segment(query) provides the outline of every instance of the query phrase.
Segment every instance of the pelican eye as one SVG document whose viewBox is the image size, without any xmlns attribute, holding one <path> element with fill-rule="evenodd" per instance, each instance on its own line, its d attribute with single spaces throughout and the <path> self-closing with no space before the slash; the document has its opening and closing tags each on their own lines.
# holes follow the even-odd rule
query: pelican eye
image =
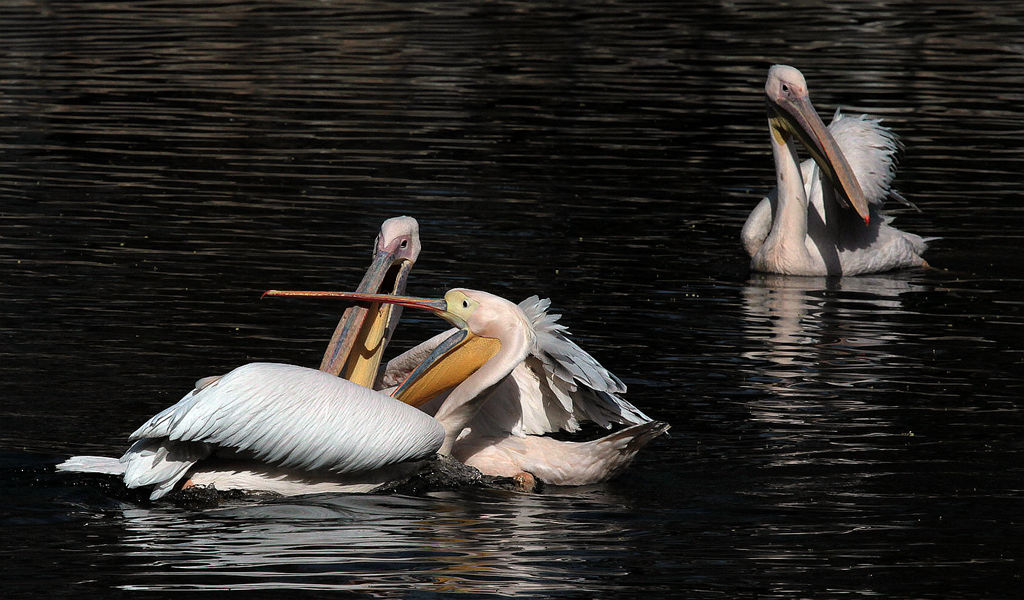
<svg viewBox="0 0 1024 600">
<path fill-rule="evenodd" d="M 404 249 L 408 247 L 408 241 L 407 239 L 403 239 L 400 245 L 400 248 Z"/>
<path fill-rule="evenodd" d="M 463 308 L 469 308 L 469 301 L 465 299 L 464 299 L 462 303 Z"/>
<path fill-rule="evenodd" d="M 784 83 L 783 83 L 781 87 L 781 90 L 785 93 L 789 93 L 790 89 L 788 85 Z"/>
</svg>

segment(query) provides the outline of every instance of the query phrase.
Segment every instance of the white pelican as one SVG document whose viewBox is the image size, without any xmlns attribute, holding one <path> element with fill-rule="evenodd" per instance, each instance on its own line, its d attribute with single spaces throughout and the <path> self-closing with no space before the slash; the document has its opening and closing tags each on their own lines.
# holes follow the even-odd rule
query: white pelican
<svg viewBox="0 0 1024 600">
<path fill-rule="evenodd" d="M 536 340 L 525 360 L 514 368 L 510 377 L 505 379 L 487 403 L 487 409 L 479 414 L 478 419 L 490 421 L 491 425 L 517 436 L 549 433 L 559 431 L 578 432 L 582 422 L 591 422 L 608 429 L 614 424 L 632 425 L 652 421 L 649 417 L 617 394 L 627 391 L 625 384 L 570 339 L 567 327 L 558 323 L 562 315 L 549 313 L 550 300 L 532 296 L 518 304 Z M 381 371 L 375 388 L 390 391 L 408 377 L 416 366 L 446 338 L 455 333 L 454 328 L 433 337 L 389 361 Z"/>
<path fill-rule="evenodd" d="M 928 266 L 921 255 L 926 250 L 926 240 L 893 227 L 881 211 L 883 201 L 893 193 L 890 188 L 895 169 L 895 155 L 899 147 L 896 135 L 877 120 L 844 116 L 838 112 L 827 130 L 810 102 L 805 79 L 797 69 L 782 64 L 770 68 L 765 88 L 769 109 L 769 125 L 778 185 L 750 214 L 743 228 L 741 236 L 754 270 L 793 275 L 851 275 L 880 272 L 899 268 Z M 793 138 L 799 139 L 813 158 L 800 165 Z"/>
<path fill-rule="evenodd" d="M 224 376 L 203 378 L 179 403 L 157 415 L 130 436 L 135 443 L 121 460 L 105 457 L 75 456 L 58 466 L 58 470 L 120 474 L 130 488 L 154 485 L 152 499 L 162 497 L 183 480 L 193 484 L 217 483 L 223 490 L 236 488 L 295 493 L 335 490 L 365 491 L 413 469 L 404 462 L 434 455 L 441 441 L 439 424 L 419 412 L 364 388 L 371 384 L 401 309 L 387 303 L 370 307 L 354 306 L 345 312 L 325 353 L 320 369 L 332 376 L 299 367 L 266 363 L 247 364 Z M 375 242 L 374 260 L 357 289 L 361 291 L 403 293 L 410 270 L 420 251 L 417 222 L 409 216 L 386 219 Z M 304 424 L 306 428 L 289 431 L 277 425 L 284 421 Z M 356 383 L 336 379 L 340 373 Z M 389 445 L 376 448 L 382 439 Z"/>
<path fill-rule="evenodd" d="M 365 492 L 419 467 L 415 462 L 437 453 L 450 454 L 454 440 L 504 374 L 480 367 L 491 358 L 520 357 L 519 342 L 525 357 L 525 340 L 506 339 L 502 348 L 497 339 L 487 337 L 488 323 L 505 321 L 508 301 L 489 302 L 490 294 L 457 289 L 433 304 L 395 302 L 395 296 L 355 294 L 359 299 L 426 307 L 462 328 L 418 367 L 401 388 L 405 402 L 322 371 L 290 365 L 259 363 L 244 365 L 223 376 L 204 378 L 182 400 L 151 418 L 129 437 L 134 442 L 122 458 L 74 457 L 57 467 L 61 470 L 122 474 L 128 488 L 154 486 L 150 499 L 158 499 L 181 485 L 215 485 L 219 490 L 242 489 L 294 494 L 327 491 Z M 433 417 L 413 406 L 456 384 Z"/>
<path fill-rule="evenodd" d="M 299 366 L 270 363 L 250 363 L 221 377 L 205 378 L 179 402 L 154 416 L 129 437 L 134 443 L 121 459 L 124 480 L 129 489 L 153 485 L 152 500 L 171 492 L 183 480 L 195 485 L 214 485 L 219 489 L 261 490 L 288 494 L 334 491 L 364 492 L 416 469 L 415 461 L 435 455 L 445 439 L 445 423 L 387 395 L 323 372 Z"/>
<path fill-rule="evenodd" d="M 654 421 L 614 393 L 625 390 L 623 384 L 588 354 L 565 337 L 557 315 L 546 315 L 547 302 L 533 297 L 518 305 L 487 292 L 459 289 L 448 292 L 443 300 L 341 292 L 268 291 L 265 295 L 331 297 L 370 302 L 393 303 L 432 311 L 457 327 L 439 335 L 390 362 L 382 382 L 385 386 L 408 377 L 391 395 L 419 406 L 429 399 L 441 397 L 434 417 L 446 424 L 446 436 L 442 451 L 486 474 L 522 478 L 525 472 L 555 485 L 580 485 L 602 481 L 618 474 L 649 441 L 668 430 L 668 424 Z M 585 442 L 558 441 L 541 435 L 559 429 L 578 430 L 578 417 L 607 427 L 614 423 L 631 425 L 597 440 Z M 470 374 L 465 381 L 450 376 L 452 370 L 446 367 L 443 378 L 431 372 L 438 360 L 481 367 L 464 367 L 455 372 Z M 473 401 L 465 397 L 477 393 Z"/>
<path fill-rule="evenodd" d="M 648 416 L 618 395 L 626 390 L 625 384 L 567 337 L 567 328 L 557 322 L 562 315 L 547 313 L 551 301 L 533 296 L 517 304 L 536 337 L 530 352 L 494 390 L 486 403 L 462 433 L 453 450 L 454 457 L 490 475 L 521 478 L 520 472 L 530 472 L 551 484 L 576 485 L 609 477 L 607 466 L 587 455 L 595 446 L 556 441 L 542 435 L 558 431 L 578 432 L 582 422 L 592 422 L 602 427 L 643 425 L 652 421 Z M 414 367 L 444 339 L 456 331 L 450 330 L 430 339 L 390 361 L 381 373 L 378 387 L 396 386 L 408 376 Z M 604 439 L 606 445 L 629 439 L 647 428 L 628 428 Z M 575 457 L 562 456 L 572 452 L 584 453 Z M 587 467 L 598 469 L 596 474 L 587 473 Z M 444 399 L 442 394 L 432 404 Z M 434 407 L 424 406 L 428 413 Z"/>
</svg>

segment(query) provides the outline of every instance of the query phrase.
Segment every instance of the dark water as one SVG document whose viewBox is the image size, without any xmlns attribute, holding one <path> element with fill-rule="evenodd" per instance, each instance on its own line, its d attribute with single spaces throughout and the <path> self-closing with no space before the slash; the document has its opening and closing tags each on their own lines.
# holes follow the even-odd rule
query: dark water
<svg viewBox="0 0 1024 600">
<path fill-rule="evenodd" d="M 3 596 L 126 595 L 135 590 L 240 590 L 277 598 L 282 587 L 347 596 L 820 598 L 824 597 L 965 598 L 1019 596 L 1022 583 L 1024 488 L 1024 234 L 1024 10 L 1018 2 L 759 3 L 755 2 L 226 2 L 5 2 L 0 11 L 0 330 Z M 533 293 L 551 297 L 579 342 L 628 383 L 630 400 L 674 429 L 645 450 L 626 478 L 594 487 L 551 489 L 541 496 L 469 491 L 425 498 L 316 496 L 197 512 L 130 504 L 53 476 L 47 466 L 72 453 L 119 455 L 132 428 L 191 389 L 192 381 L 257 359 L 315 365 L 337 316 L 321 305 L 257 300 L 267 287 L 351 289 L 358 283 L 380 221 L 403 213 L 419 219 L 424 246 L 409 292 L 431 296 L 456 285 L 485 289 L 517 301 Z M 742 221 L 773 180 L 761 89 L 770 63 L 801 67 L 823 114 L 838 106 L 883 116 L 907 143 L 897 187 L 922 210 L 894 207 L 901 228 L 940 238 L 926 256 L 940 270 L 835 280 L 751 275 L 737 237 Z M 437 323 L 413 315 L 398 332 L 400 346 L 437 330 Z"/>
</svg>

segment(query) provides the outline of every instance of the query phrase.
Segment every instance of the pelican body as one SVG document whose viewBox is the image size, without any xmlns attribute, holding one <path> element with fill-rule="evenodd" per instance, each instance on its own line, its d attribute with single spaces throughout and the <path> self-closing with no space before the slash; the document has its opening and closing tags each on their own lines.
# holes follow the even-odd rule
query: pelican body
<svg viewBox="0 0 1024 600">
<path fill-rule="evenodd" d="M 769 127 L 778 186 L 754 208 L 744 225 L 741 236 L 753 270 L 792 275 L 853 275 L 928 265 L 920 255 L 926 250 L 926 240 L 890 226 L 891 219 L 882 213 L 883 202 L 889 196 L 897 196 L 890 188 L 895 169 L 895 156 L 900 146 L 896 135 L 878 121 L 864 117 L 848 117 L 837 113 L 827 130 L 811 104 L 803 75 L 796 68 L 776 64 L 770 70 L 765 86 L 769 109 Z M 798 139 L 812 156 L 801 165 L 795 145 Z"/>
<path fill-rule="evenodd" d="M 404 402 L 320 370 L 278 363 L 249 363 L 221 377 L 205 377 L 177 403 L 154 416 L 129 436 L 133 444 L 120 459 L 87 456 L 73 457 L 58 466 L 58 470 L 122 475 L 127 488 L 152 486 L 151 499 L 156 500 L 181 486 L 214 485 L 220 490 L 237 489 L 274 492 L 288 495 L 324 491 L 362 493 L 417 470 L 419 460 L 434 456 L 446 441 L 443 423 Z"/>
<path fill-rule="evenodd" d="M 557 324 L 558 315 L 546 314 L 547 302 L 533 297 L 517 305 L 499 296 L 476 290 L 454 289 L 439 300 L 341 292 L 268 291 L 270 296 L 309 296 L 391 303 L 428 310 L 450 322 L 455 328 L 431 339 L 390 362 L 383 378 L 385 384 L 406 377 L 392 392 L 393 397 L 423 407 L 445 426 L 445 440 L 440 450 L 486 474 L 513 477 L 528 474 L 555 485 L 580 485 L 602 481 L 619 473 L 647 443 L 668 430 L 668 424 L 652 420 L 613 392 L 624 391 L 624 384 L 563 335 L 565 327 Z M 547 432 L 578 429 L 578 419 L 594 421 L 607 427 L 614 423 L 628 426 L 597 440 L 585 442 L 558 441 L 542 435 Z"/>
</svg>

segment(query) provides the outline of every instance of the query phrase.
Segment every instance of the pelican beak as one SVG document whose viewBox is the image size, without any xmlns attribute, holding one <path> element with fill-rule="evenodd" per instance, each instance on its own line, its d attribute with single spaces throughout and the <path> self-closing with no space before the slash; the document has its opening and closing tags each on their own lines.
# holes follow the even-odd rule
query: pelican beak
<svg viewBox="0 0 1024 600">
<path fill-rule="evenodd" d="M 838 196 L 846 205 L 854 210 L 868 224 L 870 219 L 867 202 L 861 187 L 849 163 L 836 142 L 818 115 L 806 94 L 795 97 L 769 97 L 769 117 L 773 134 L 781 137 L 783 141 L 792 135 L 798 138 L 839 192 Z"/>
<path fill-rule="evenodd" d="M 310 297 L 344 299 L 363 302 L 409 307 L 428 311 L 454 325 L 458 330 L 442 342 L 431 353 L 392 394 L 397 399 L 418 407 L 433 398 L 452 389 L 474 373 L 501 349 L 498 339 L 473 334 L 461 312 L 450 309 L 451 303 L 447 298 L 433 299 L 353 292 L 282 291 L 269 290 L 263 296 Z"/>
<path fill-rule="evenodd" d="M 343 377 L 366 387 L 372 387 L 386 346 L 400 317 L 401 308 L 391 304 L 374 303 L 368 306 L 354 306 L 347 309 L 340 320 L 322 360 L 320 370 Z M 413 263 L 400 245 L 402 240 L 394 240 L 390 247 L 377 247 L 373 260 L 356 291 L 362 293 L 384 293 L 399 294 L 404 292 Z"/>
</svg>

